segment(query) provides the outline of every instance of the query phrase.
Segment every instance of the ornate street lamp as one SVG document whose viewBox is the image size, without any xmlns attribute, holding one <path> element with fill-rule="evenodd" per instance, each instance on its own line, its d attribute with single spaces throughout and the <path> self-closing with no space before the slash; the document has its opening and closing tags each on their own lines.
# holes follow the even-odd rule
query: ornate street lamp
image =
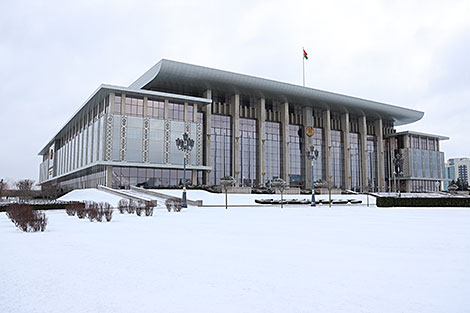
<svg viewBox="0 0 470 313">
<path fill-rule="evenodd" d="M 287 186 L 287 185 L 286 181 L 281 178 L 274 178 L 272 181 L 271 185 L 275 188 L 279 190 L 281 194 L 281 198 L 280 205 L 281 203 L 281 208 L 283 208 L 283 204 L 284 202 L 283 197 L 283 193 Z"/>
<path fill-rule="evenodd" d="M 403 175 L 402 168 L 403 159 L 400 153 L 396 154 L 394 159 L 393 162 L 395 167 L 395 171 L 394 173 L 395 175 L 398 179 L 398 196 L 401 197 L 400 178 Z"/>
<path fill-rule="evenodd" d="M 225 208 L 228 209 L 228 198 L 227 196 L 228 188 L 234 185 L 235 183 L 235 179 L 231 176 L 225 176 L 220 179 L 220 182 L 225 193 Z"/>
<path fill-rule="evenodd" d="M 311 166 L 312 186 L 312 191 L 311 206 L 316 206 L 315 201 L 314 182 L 314 161 L 318 158 L 319 152 L 316 148 L 312 145 L 309 150 L 306 151 L 308 160 L 311 160 Z"/>
<path fill-rule="evenodd" d="M 182 204 L 182 208 L 187 208 L 186 186 L 186 162 L 187 156 L 190 152 L 194 146 L 194 140 L 188 137 L 190 136 L 185 132 L 183 135 L 183 139 L 180 138 L 176 139 L 176 145 L 179 150 L 183 151 L 184 155 L 184 178 L 183 185 Z"/>
</svg>

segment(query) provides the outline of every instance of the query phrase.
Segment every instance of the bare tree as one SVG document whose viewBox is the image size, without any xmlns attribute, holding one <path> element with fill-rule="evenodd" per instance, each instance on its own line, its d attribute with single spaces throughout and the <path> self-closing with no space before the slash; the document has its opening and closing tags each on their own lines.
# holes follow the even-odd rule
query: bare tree
<svg viewBox="0 0 470 313">
<path fill-rule="evenodd" d="M 0 181 L 0 199 L 1 199 L 3 195 L 3 191 L 8 189 L 8 183 L 2 179 Z"/>
<path fill-rule="evenodd" d="M 24 198 L 23 199 L 29 196 L 31 192 L 32 188 L 34 184 L 34 180 L 28 179 L 25 179 L 18 181 L 16 184 L 17 189 L 19 190 L 19 194 L 20 198 Z"/>
</svg>

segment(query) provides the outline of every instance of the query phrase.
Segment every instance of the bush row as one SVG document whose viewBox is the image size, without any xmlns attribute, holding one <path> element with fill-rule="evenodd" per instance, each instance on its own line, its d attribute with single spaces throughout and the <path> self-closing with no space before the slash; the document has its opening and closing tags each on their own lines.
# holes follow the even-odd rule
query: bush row
<svg viewBox="0 0 470 313">
<path fill-rule="evenodd" d="M 182 208 L 182 200 L 179 198 L 170 198 L 166 200 L 165 204 L 169 213 L 170 212 L 173 210 L 175 212 L 180 212 Z"/>
<path fill-rule="evenodd" d="M 378 197 L 376 200 L 376 205 L 379 207 L 470 207 L 470 198 L 447 197 L 445 198 L 410 198 L 402 197 L 398 198 L 392 197 Z"/>
<path fill-rule="evenodd" d="M 67 205 L 66 209 L 66 213 L 70 216 L 76 216 L 80 219 L 88 218 L 90 222 L 96 221 L 97 222 L 111 222 L 112 218 L 113 211 L 110 204 L 106 202 L 102 202 L 98 203 L 89 201 L 86 201 L 84 205 L 77 204 L 73 204 Z"/>
<path fill-rule="evenodd" d="M 127 212 L 129 214 L 137 214 L 138 216 L 142 216 L 142 213 L 145 213 L 145 216 L 152 216 L 154 208 L 150 202 L 138 201 L 122 199 L 118 202 L 118 209 L 121 214 L 123 214 Z"/>
</svg>

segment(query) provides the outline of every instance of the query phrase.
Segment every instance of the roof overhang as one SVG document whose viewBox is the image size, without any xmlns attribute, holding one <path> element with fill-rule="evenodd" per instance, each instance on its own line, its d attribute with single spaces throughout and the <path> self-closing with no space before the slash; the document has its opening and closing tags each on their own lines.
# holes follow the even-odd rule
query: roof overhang
<svg viewBox="0 0 470 313">
<path fill-rule="evenodd" d="M 392 137 L 394 137 L 402 135 L 409 135 L 425 137 L 438 139 L 439 140 L 448 140 L 451 138 L 444 136 L 438 135 L 420 132 L 412 131 L 402 131 L 400 132 L 389 134 L 384 135 L 385 138 Z"/>
<path fill-rule="evenodd" d="M 131 84 L 129 88 L 138 89 L 161 90 L 182 90 L 186 89 L 200 91 L 209 89 L 216 91 L 221 91 L 277 100 L 341 112 L 346 112 L 360 116 L 364 115 L 371 118 L 380 118 L 394 121 L 395 126 L 412 123 L 422 119 L 424 112 L 364 99 L 339 94 L 267 79 L 194 65 L 163 59 Z"/>
</svg>

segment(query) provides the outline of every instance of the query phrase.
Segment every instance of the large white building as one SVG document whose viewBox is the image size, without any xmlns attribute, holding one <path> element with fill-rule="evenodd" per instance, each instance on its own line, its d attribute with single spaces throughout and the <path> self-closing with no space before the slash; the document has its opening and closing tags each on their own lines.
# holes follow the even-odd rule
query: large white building
<svg viewBox="0 0 470 313">
<path fill-rule="evenodd" d="M 423 117 L 423 113 L 416 110 L 251 76 L 166 60 L 162 60 L 128 87 L 101 85 L 48 143 L 41 149 L 40 182 L 43 186 L 51 185 L 63 189 L 94 187 L 100 184 L 118 188 L 125 188 L 137 184 L 151 186 L 180 184 L 183 178 L 183 153 L 177 149 L 174 141 L 186 131 L 196 142 L 188 165 L 190 182 L 194 184 L 218 184 L 222 176 L 233 176 L 239 186 L 264 186 L 274 178 L 281 177 L 291 185 L 309 189 L 312 184 L 311 164 L 305 152 L 313 145 L 320 153 L 314 164 L 313 180 L 323 179 L 342 189 L 387 191 L 395 189 L 393 159 L 398 152 L 404 156 L 402 191 L 434 191 L 444 178 L 444 155 L 439 150 L 439 141 L 447 137 L 411 132 L 397 134 L 394 127 L 415 122 Z"/>
</svg>

